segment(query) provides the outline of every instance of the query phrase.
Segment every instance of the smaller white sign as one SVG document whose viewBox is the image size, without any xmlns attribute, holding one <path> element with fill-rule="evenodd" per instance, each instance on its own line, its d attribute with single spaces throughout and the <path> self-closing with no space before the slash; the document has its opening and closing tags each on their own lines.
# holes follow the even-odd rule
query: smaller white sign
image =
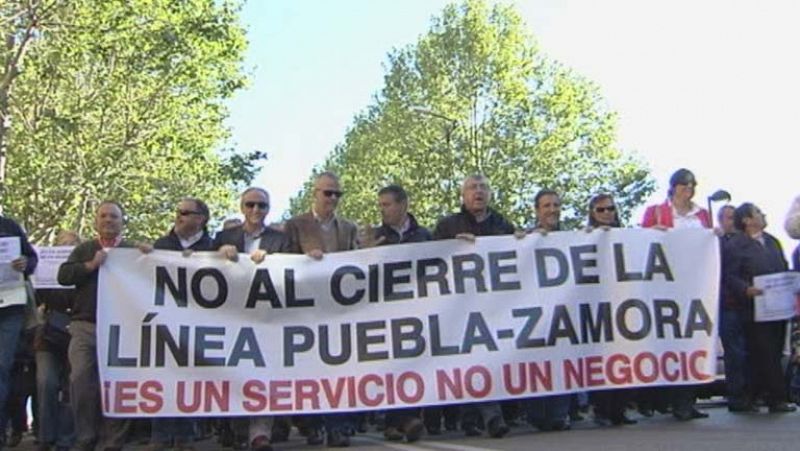
<svg viewBox="0 0 800 451">
<path fill-rule="evenodd" d="M 36 249 L 38 256 L 38 264 L 33 276 L 33 284 L 36 289 L 64 289 L 69 288 L 58 283 L 57 276 L 60 265 L 66 261 L 74 248 L 74 246 L 56 246 L 54 247 L 37 247 Z"/>
<path fill-rule="evenodd" d="M 764 294 L 756 296 L 754 300 L 755 314 L 755 321 L 760 322 L 784 320 L 790 319 L 800 314 L 798 303 L 798 291 L 800 287 L 800 272 L 784 272 L 754 277 L 754 286 L 762 290 Z"/>
<path fill-rule="evenodd" d="M 12 268 L 11 262 L 16 259 L 21 255 L 21 246 L 19 237 L 4 237 L 0 239 L 0 289 L 10 288 L 18 286 L 24 279 L 22 273 Z"/>
</svg>

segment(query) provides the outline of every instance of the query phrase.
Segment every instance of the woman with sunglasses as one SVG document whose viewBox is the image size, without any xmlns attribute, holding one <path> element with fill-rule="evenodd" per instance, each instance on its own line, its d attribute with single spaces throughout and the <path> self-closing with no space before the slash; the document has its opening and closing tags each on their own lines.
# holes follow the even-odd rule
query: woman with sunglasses
<svg viewBox="0 0 800 451">
<path fill-rule="evenodd" d="M 613 197 L 609 194 L 601 193 L 593 197 L 589 202 L 588 227 L 592 229 L 595 228 L 601 228 L 622 227 L 618 212 Z"/>
<path fill-rule="evenodd" d="M 625 413 L 628 402 L 627 390 L 619 389 L 593 391 L 589 396 L 593 407 L 595 421 L 599 424 L 626 425 L 637 424 L 636 420 L 628 418 Z M 588 208 L 588 221 L 587 232 L 597 228 L 605 229 L 622 227 L 618 212 L 612 195 L 601 193 L 591 198 Z"/>
<path fill-rule="evenodd" d="M 655 228 L 660 230 L 698 228 L 711 228 L 710 213 L 692 201 L 697 185 L 697 181 L 693 173 L 689 169 L 681 168 L 674 172 L 670 178 L 670 185 L 665 202 L 650 206 L 646 209 L 642 223 L 642 227 L 649 228 Z M 675 418 L 681 421 L 686 421 L 708 417 L 707 413 L 699 411 L 695 405 L 696 398 L 694 386 L 676 386 L 674 387 L 663 387 L 644 391 L 650 393 L 655 404 L 669 400 L 672 406 L 672 413 Z"/>
</svg>

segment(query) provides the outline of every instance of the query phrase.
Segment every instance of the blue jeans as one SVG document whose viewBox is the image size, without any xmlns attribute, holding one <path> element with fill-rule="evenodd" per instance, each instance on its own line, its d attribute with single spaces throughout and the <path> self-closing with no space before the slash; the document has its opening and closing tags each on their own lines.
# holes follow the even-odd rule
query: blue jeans
<svg viewBox="0 0 800 451">
<path fill-rule="evenodd" d="M 0 407 L 0 424 L 5 432 L 5 427 L 7 419 L 5 406 L 10 384 L 10 372 L 13 365 L 18 342 L 23 325 L 25 316 L 25 307 L 19 306 L 12 306 L 8 307 L 0 308 Z"/>
<path fill-rule="evenodd" d="M 721 308 L 720 313 L 720 337 L 722 341 L 724 353 L 724 363 L 726 387 L 729 402 L 747 402 L 747 388 L 749 384 L 747 374 L 747 344 L 744 325 L 745 321 L 741 311 L 732 309 Z"/>
<path fill-rule="evenodd" d="M 69 389 L 67 356 L 47 351 L 36 351 L 37 376 L 37 380 L 38 438 L 40 443 L 62 447 L 71 447 L 75 439 L 73 418 L 70 405 L 66 402 L 67 394 Z"/>
</svg>

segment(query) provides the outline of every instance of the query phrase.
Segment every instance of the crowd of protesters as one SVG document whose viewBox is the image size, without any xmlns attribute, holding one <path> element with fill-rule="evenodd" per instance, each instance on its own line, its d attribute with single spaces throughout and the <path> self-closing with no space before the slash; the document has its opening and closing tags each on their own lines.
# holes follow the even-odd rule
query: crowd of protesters
<svg viewBox="0 0 800 451">
<path fill-rule="evenodd" d="M 325 171 L 315 179 L 311 209 L 276 228 L 266 222 L 270 207 L 270 194 L 262 188 L 250 187 L 239 196 L 243 221 L 229 219 L 213 237 L 208 232 L 209 209 L 201 199 L 185 198 L 176 204 L 174 227 L 151 245 L 126 241 L 124 234 L 126 219 L 124 207 L 115 201 L 101 201 L 95 212 L 95 237 L 85 240 L 70 232 L 59 233 L 56 245 L 76 246 L 58 272 L 58 282 L 71 289 L 40 289 L 31 294 L 41 318 L 35 327 L 26 328 L 26 305 L 0 306 L 0 408 L 0 449 L 17 446 L 28 423 L 25 412 L 27 397 L 33 397 L 33 428 L 39 450 L 120 450 L 133 435 L 144 435 L 152 450 L 174 449 L 191 450 L 195 439 L 217 433 L 220 446 L 264 451 L 287 439 L 295 426 L 309 445 L 348 446 L 353 434 L 377 423 L 387 440 L 414 442 L 425 436 L 459 428 L 468 436 L 486 435 L 500 439 L 514 426 L 524 422 L 540 430 L 565 431 L 589 409 L 598 425 L 635 425 L 628 409 L 635 407 L 643 417 L 669 413 L 682 422 L 709 416 L 695 406 L 696 386 L 685 386 L 600 390 L 581 394 L 545 396 L 523 401 L 479 402 L 447 407 L 405 408 L 370 414 L 299 415 L 290 418 L 267 415 L 230 419 L 161 418 L 155 421 L 106 418 L 101 413 L 97 362 L 96 319 L 98 273 L 112 247 L 138 247 L 143 253 L 156 249 L 180 251 L 189 257 L 193 251 L 216 251 L 224 258 L 236 262 L 243 253 L 258 264 L 271 253 L 301 253 L 318 260 L 326 253 L 347 251 L 359 248 L 455 238 L 468 241 L 487 235 L 513 235 L 522 240 L 529 233 L 545 234 L 562 230 L 560 193 L 544 188 L 533 198 L 534 227 L 521 231 L 491 207 L 492 192 L 488 178 L 479 174 L 465 178 L 461 188 L 462 209 L 439 220 L 432 232 L 419 224 L 409 209 L 409 195 L 401 186 L 389 185 L 375 193 L 382 218 L 380 226 L 361 228 L 335 213 L 344 193 L 337 175 Z M 789 325 L 787 321 L 755 322 L 752 300 L 762 292 L 753 286 L 753 277 L 789 270 L 780 242 L 765 231 L 765 216 L 755 204 L 745 203 L 738 206 L 726 205 L 718 211 L 716 231 L 722 253 L 719 328 L 724 354 L 728 410 L 735 413 L 759 412 L 763 407 L 770 413 L 794 412 L 787 385 L 784 351 Z M 692 171 L 683 168 L 673 173 L 665 202 L 647 208 L 640 226 L 658 229 L 712 228 L 711 213 L 693 202 L 697 182 Z M 624 227 L 612 195 L 600 192 L 588 201 L 586 231 Z M 21 254 L 9 267 L 29 278 L 37 264 L 37 255 L 20 226 L 14 220 L 0 216 L 0 237 L 19 237 Z M 796 198 L 784 223 L 788 235 L 800 240 L 800 197 Z M 793 269 L 800 271 L 800 245 L 793 255 Z M 792 351 L 790 360 L 797 364 L 797 352 Z"/>
</svg>

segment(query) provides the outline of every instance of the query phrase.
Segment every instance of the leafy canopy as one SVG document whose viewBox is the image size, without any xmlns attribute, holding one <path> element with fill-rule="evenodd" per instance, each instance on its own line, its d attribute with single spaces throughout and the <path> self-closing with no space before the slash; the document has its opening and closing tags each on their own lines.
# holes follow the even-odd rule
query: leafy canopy
<svg viewBox="0 0 800 451">
<path fill-rule="evenodd" d="M 616 145 L 616 115 L 608 110 L 595 85 L 554 61 L 546 59 L 512 7 L 500 5 L 489 7 L 483 0 L 470 0 L 447 6 L 439 17 L 433 19 L 430 30 L 413 45 L 390 51 L 383 89 L 366 109 L 356 116 L 344 139 L 315 172 L 329 170 L 339 174 L 347 194 L 340 208 L 343 215 L 364 224 L 377 222 L 376 191 L 390 182 L 403 185 L 412 197 L 412 209 L 421 223 L 433 225 L 437 219 L 459 208 L 461 181 L 468 175 L 479 173 L 489 176 L 494 192 L 494 207 L 519 226 L 533 224 L 532 198 L 540 188 L 552 188 L 562 194 L 564 224 L 571 228 L 586 221 L 586 206 L 591 195 L 604 191 L 615 195 L 624 218 L 653 191 L 653 182 L 644 163 L 620 151 Z M 300 193 L 291 202 L 292 215 L 309 209 L 313 174 Z"/>
<path fill-rule="evenodd" d="M 232 208 L 233 191 L 254 178 L 255 164 L 266 156 L 260 151 L 242 155 L 230 150 L 216 151 L 230 134 L 223 124 L 227 111 L 224 101 L 245 85 L 246 79 L 241 66 L 247 43 L 239 18 L 240 4 L 226 0 L 56 0 L 32 2 L 18 0 L 15 8 L 3 8 L 3 23 L 11 24 L 21 38 L 29 28 L 35 30 L 9 96 L 9 115 L 13 119 L 8 140 L 7 182 L 2 200 L 7 212 L 25 224 L 34 241 L 48 242 L 59 229 L 74 229 L 89 237 L 95 203 L 106 198 L 121 201 L 129 215 L 128 235 L 135 238 L 152 238 L 166 233 L 173 219 L 174 204 L 185 195 L 205 199 L 213 212 L 224 213 Z"/>
</svg>

